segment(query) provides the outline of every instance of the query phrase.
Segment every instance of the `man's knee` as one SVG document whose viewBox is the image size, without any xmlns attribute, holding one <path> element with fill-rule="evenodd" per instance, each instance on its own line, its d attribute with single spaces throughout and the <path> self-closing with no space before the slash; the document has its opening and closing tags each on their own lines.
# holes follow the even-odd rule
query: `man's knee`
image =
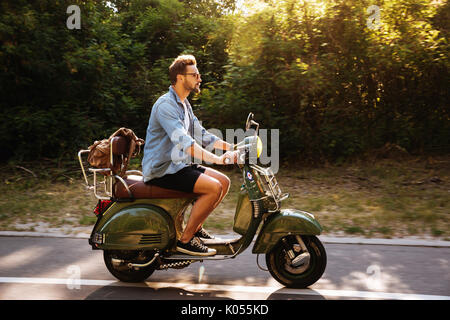
<svg viewBox="0 0 450 320">
<path fill-rule="evenodd" d="M 222 186 L 222 192 L 228 192 L 231 182 L 229 178 L 225 175 L 217 171 L 208 168 L 206 172 L 204 173 L 206 174 L 220 182 L 220 183 Z"/>
<path fill-rule="evenodd" d="M 209 176 L 205 176 L 201 175 L 194 187 L 194 192 L 209 196 L 220 197 L 223 189 L 222 184 L 218 179 Z"/>
<path fill-rule="evenodd" d="M 210 184 L 210 193 L 214 194 L 218 199 L 221 196 L 223 189 L 222 185 L 217 179 L 216 181 Z"/>
<path fill-rule="evenodd" d="M 231 182 L 229 178 L 226 176 L 225 175 L 223 180 L 222 187 L 222 188 L 224 192 L 228 192 Z"/>
</svg>

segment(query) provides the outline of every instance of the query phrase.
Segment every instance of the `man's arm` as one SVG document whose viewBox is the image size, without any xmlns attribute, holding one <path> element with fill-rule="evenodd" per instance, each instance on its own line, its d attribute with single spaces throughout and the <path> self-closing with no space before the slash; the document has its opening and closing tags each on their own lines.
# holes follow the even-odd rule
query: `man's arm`
<svg viewBox="0 0 450 320">
<path fill-rule="evenodd" d="M 203 162 L 207 162 L 215 164 L 224 164 L 224 155 L 220 156 L 222 157 L 217 156 L 203 148 L 195 142 L 190 146 L 190 147 L 186 149 L 186 153 Z"/>
<path fill-rule="evenodd" d="M 219 149 L 227 151 L 232 151 L 234 146 L 220 139 L 215 141 L 213 146 L 215 149 Z"/>
</svg>

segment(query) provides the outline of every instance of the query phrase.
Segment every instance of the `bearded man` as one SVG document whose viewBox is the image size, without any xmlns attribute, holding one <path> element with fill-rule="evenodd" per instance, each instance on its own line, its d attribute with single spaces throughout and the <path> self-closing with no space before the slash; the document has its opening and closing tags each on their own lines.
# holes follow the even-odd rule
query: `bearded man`
<svg viewBox="0 0 450 320">
<path fill-rule="evenodd" d="M 188 221 L 181 237 L 177 242 L 177 251 L 190 255 L 203 256 L 215 255 L 216 251 L 205 246 L 201 239 L 209 239 L 213 238 L 202 226 L 207 217 L 223 199 L 229 190 L 230 182 L 229 177 L 216 170 L 194 163 L 191 159 L 216 164 L 225 164 L 225 159 L 230 159 L 229 163 L 237 163 L 236 152 L 227 152 L 220 157 L 204 149 L 208 146 L 227 151 L 232 150 L 233 146 L 207 131 L 201 124 L 195 115 L 187 98 L 191 92 L 200 93 L 201 76 L 197 68 L 195 57 L 191 55 L 183 55 L 176 58 L 169 68 L 169 74 L 171 85 L 168 92 L 160 97 L 153 106 L 151 113 L 147 130 L 142 167 L 144 182 L 156 185 L 163 188 L 172 189 L 189 193 L 195 193 L 199 195 L 194 204 Z"/>
</svg>

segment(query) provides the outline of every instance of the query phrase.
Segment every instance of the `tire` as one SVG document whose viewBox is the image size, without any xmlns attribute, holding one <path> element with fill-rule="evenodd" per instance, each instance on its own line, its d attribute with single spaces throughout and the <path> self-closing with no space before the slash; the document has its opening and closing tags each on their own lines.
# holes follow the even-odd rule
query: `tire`
<svg viewBox="0 0 450 320">
<path fill-rule="evenodd" d="M 285 245 L 281 239 L 266 256 L 266 263 L 269 271 L 274 278 L 276 280 L 287 287 L 294 288 L 305 288 L 313 284 L 320 279 L 324 272 L 326 267 L 327 259 L 325 250 L 322 244 L 318 238 L 314 236 L 300 236 L 305 244 L 310 255 L 309 263 L 300 266 L 296 268 L 291 265 L 290 261 L 285 249 Z M 296 236 L 288 236 L 284 238 L 288 244 L 292 245 L 298 243 Z"/>
<path fill-rule="evenodd" d="M 129 268 L 127 264 L 130 262 L 140 263 L 144 263 L 152 258 L 152 254 L 146 256 L 140 251 L 111 250 L 104 250 L 104 261 L 107 268 L 111 274 L 119 280 L 125 282 L 130 282 L 134 283 L 141 282 L 145 281 L 156 269 L 155 262 L 150 265 L 146 267 L 142 267 L 138 269 L 133 268 Z M 112 264 L 112 261 L 113 257 L 115 259 L 123 260 L 126 262 L 119 265 Z M 143 258 L 146 261 L 142 261 Z"/>
</svg>

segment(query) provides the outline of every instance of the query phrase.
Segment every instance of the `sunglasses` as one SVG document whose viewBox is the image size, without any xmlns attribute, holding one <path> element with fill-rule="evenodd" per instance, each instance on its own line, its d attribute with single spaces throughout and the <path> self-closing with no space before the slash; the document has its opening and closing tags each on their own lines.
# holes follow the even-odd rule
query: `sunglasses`
<svg viewBox="0 0 450 320">
<path fill-rule="evenodd" d="M 183 75 L 192 75 L 196 77 L 196 79 L 199 79 L 201 77 L 200 73 L 186 73 Z"/>
</svg>

